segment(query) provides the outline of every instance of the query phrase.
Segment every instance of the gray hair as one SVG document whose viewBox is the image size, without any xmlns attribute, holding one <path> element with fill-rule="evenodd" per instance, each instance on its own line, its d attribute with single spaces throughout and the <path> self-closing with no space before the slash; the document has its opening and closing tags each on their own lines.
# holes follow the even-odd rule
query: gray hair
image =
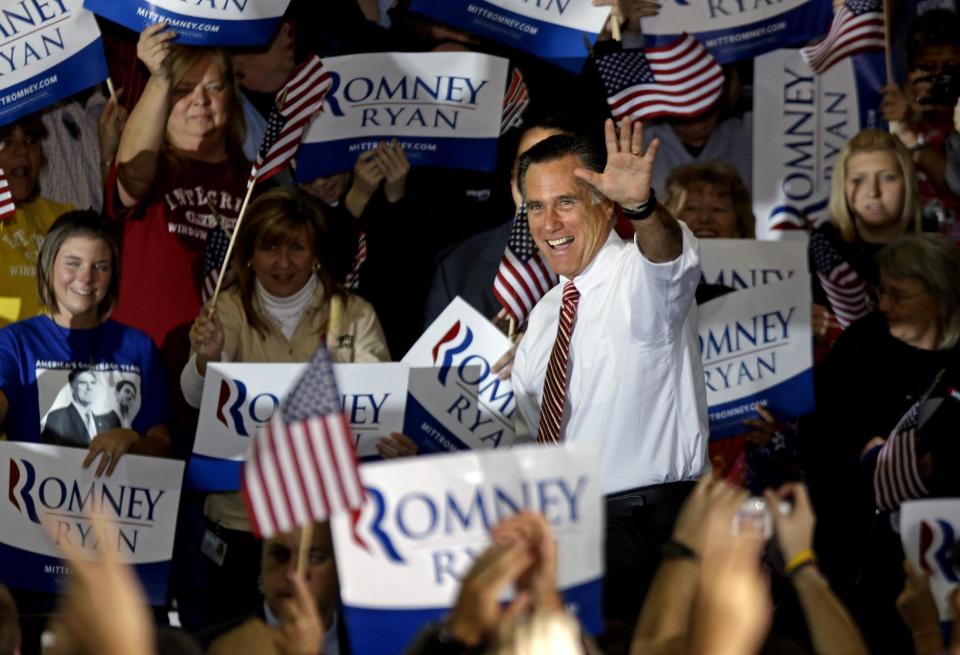
<svg viewBox="0 0 960 655">
<path fill-rule="evenodd" d="M 936 234 L 908 234 L 899 236 L 886 246 L 877 256 L 877 262 L 880 272 L 892 278 L 900 279 L 907 278 L 915 280 L 937 299 L 938 307 L 939 349 L 951 349 L 960 341 L 960 250 L 944 237 Z"/>
</svg>

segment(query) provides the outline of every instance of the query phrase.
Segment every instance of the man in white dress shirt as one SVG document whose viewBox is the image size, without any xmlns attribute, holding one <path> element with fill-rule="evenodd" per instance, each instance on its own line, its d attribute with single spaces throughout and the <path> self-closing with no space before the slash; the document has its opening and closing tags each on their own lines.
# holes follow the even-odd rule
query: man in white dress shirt
<svg viewBox="0 0 960 655">
<path fill-rule="evenodd" d="M 700 276 L 696 238 L 658 204 L 649 182 L 658 141 L 643 152 L 641 124 L 622 124 L 618 132 L 610 120 L 605 124 L 606 164 L 588 140 L 568 135 L 551 136 L 526 152 L 520 162 L 519 179 L 533 239 L 562 281 L 535 306 L 514 361 L 512 379 L 520 413 L 533 438 L 542 443 L 590 444 L 600 451 L 602 489 L 607 495 L 607 567 L 605 602 L 607 617 L 633 622 L 668 538 L 677 512 L 692 484 L 708 467 L 706 403 L 698 349 L 694 295 Z M 617 204 L 632 221 L 636 235 L 633 243 L 623 241 L 612 229 Z"/>
</svg>

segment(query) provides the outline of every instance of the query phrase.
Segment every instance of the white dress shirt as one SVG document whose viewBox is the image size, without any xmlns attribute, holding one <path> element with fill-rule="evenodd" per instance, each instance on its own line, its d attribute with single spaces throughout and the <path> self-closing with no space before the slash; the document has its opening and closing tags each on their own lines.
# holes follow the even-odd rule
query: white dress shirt
<svg viewBox="0 0 960 655">
<path fill-rule="evenodd" d="M 669 263 L 649 263 L 634 242 L 625 242 L 613 231 L 587 268 L 572 280 L 581 294 L 574 325 L 561 433 L 564 443 L 596 445 L 600 455 L 602 491 L 607 494 L 659 483 L 697 479 L 707 467 L 708 422 L 702 369 L 700 363 L 694 294 L 701 275 L 696 239 L 682 222 L 683 243 L 681 256 Z M 530 433 L 519 438 L 536 438 L 546 370 L 556 337 L 564 277 L 534 308 L 514 361 L 512 380 L 520 414 Z"/>
</svg>

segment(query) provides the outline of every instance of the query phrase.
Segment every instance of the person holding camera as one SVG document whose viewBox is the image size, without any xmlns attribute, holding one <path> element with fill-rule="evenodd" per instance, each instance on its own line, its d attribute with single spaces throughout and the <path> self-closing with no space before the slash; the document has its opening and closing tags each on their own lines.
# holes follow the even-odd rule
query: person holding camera
<svg viewBox="0 0 960 655">
<path fill-rule="evenodd" d="M 907 40 L 908 74 L 904 87 L 891 83 L 884 87 L 880 110 L 884 119 L 890 122 L 891 130 L 911 153 L 917 169 L 925 221 L 931 229 L 938 229 L 956 241 L 960 240 L 960 231 L 956 226 L 956 217 L 960 208 L 960 197 L 948 182 L 948 138 L 954 130 L 952 115 L 960 94 L 960 18 L 955 11 L 940 9 L 926 12 L 915 20 Z"/>
</svg>

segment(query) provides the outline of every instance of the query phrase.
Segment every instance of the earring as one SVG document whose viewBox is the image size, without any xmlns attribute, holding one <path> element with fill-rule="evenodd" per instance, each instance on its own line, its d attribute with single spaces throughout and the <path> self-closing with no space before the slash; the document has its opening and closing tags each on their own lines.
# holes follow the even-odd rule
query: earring
<svg viewBox="0 0 960 655">
<path fill-rule="evenodd" d="M 319 274 L 322 269 L 321 265 L 319 261 L 318 261 L 314 263 L 314 269 L 315 273 Z"/>
<path fill-rule="evenodd" d="M 248 261 L 246 265 L 247 268 L 252 268 L 252 261 Z"/>
</svg>

